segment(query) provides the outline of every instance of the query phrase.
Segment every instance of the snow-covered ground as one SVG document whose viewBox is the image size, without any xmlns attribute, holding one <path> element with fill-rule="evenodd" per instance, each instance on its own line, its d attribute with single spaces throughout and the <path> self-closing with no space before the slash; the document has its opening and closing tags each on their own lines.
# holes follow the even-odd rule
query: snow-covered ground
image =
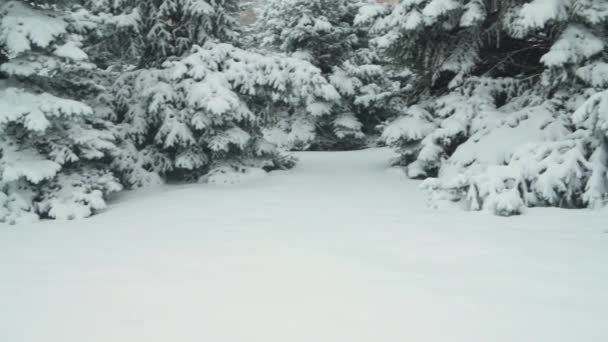
<svg viewBox="0 0 608 342">
<path fill-rule="evenodd" d="M 608 211 L 530 210 L 522 217 L 501 218 L 481 213 L 428 209 L 417 183 L 386 167 L 390 152 L 384 149 L 337 153 L 302 153 L 300 165 L 294 170 L 231 186 L 206 185 L 172 186 L 128 194 L 114 202 L 107 212 L 82 222 L 46 222 L 28 226 L 0 227 L 0 341 L 5 342 L 334 342 L 381 342 L 400 341 L 423 342 L 608 342 Z"/>
</svg>

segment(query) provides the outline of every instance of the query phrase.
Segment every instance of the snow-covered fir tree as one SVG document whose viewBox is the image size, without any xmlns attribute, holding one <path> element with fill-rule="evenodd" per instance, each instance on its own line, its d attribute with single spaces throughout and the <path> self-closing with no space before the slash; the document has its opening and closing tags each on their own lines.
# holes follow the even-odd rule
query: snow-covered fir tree
<svg viewBox="0 0 608 342">
<path fill-rule="evenodd" d="M 424 182 L 434 199 L 460 201 L 473 210 L 488 210 L 501 215 L 519 214 L 528 206 L 595 207 L 604 204 L 608 197 L 606 166 L 606 129 L 603 116 L 606 86 L 608 1 L 602 0 L 464 1 L 444 0 L 401 0 L 390 13 L 375 20 L 372 28 L 380 35 L 373 43 L 391 55 L 396 63 L 406 66 L 416 74 L 415 90 L 408 99 L 410 105 L 406 114 L 387 127 L 382 138 L 400 151 L 401 156 L 395 163 L 407 167 L 409 176 L 417 178 L 437 177 Z"/>
<path fill-rule="evenodd" d="M 103 90 L 101 86 L 103 78 L 85 51 L 86 36 L 95 28 L 96 21 L 87 19 L 86 9 L 68 1 L 50 5 L 43 1 L 15 1 L 3 2 L 0 6 L 0 45 L 3 51 L 0 82 L 0 222 L 14 223 L 44 217 L 68 219 L 88 216 L 104 208 L 106 195 L 122 188 L 107 166 L 109 156 L 115 148 L 111 128 L 96 109 L 96 98 Z"/>
<path fill-rule="evenodd" d="M 293 166 L 294 159 L 280 152 L 275 145 L 265 140 L 262 134 L 263 122 L 273 119 L 276 112 L 297 109 L 302 113 L 293 114 L 300 117 L 302 128 L 292 132 L 289 138 L 296 144 L 308 144 L 307 119 L 323 114 L 339 96 L 336 91 L 321 75 L 318 69 L 307 62 L 297 59 L 262 55 L 240 49 L 230 44 L 209 41 L 201 47 L 195 46 L 190 55 L 179 60 L 165 63 L 163 68 L 146 70 L 128 75 L 116 84 L 116 97 L 123 130 L 139 153 L 126 156 L 123 165 L 134 165 L 167 179 L 218 182 L 234 182 L 244 176 L 264 170 L 283 169 Z M 141 179 L 138 170 L 133 170 L 125 181 L 131 186 L 137 186 Z"/>
<path fill-rule="evenodd" d="M 397 73 L 385 67 L 383 60 L 369 45 L 369 22 L 370 12 L 381 12 L 385 7 L 365 1 L 341 0 L 337 1 L 319 0 L 310 1 L 298 0 L 274 0 L 263 3 L 256 29 L 262 46 L 299 58 L 307 60 L 319 68 L 340 93 L 341 99 L 327 114 L 318 118 L 315 123 L 315 140 L 311 147 L 325 149 L 347 149 L 363 145 L 366 134 L 373 134 L 377 125 L 396 114 L 402 106 L 397 95 L 403 91 L 402 81 L 409 76 L 404 73 Z M 287 117 L 281 122 L 281 127 L 289 128 L 291 118 Z M 359 20 L 357 16 L 364 6 L 368 16 Z"/>
<path fill-rule="evenodd" d="M 146 43 L 138 69 L 123 74 L 115 84 L 114 101 L 117 124 L 119 128 L 121 154 L 113 164 L 126 185 L 132 187 L 165 180 L 180 181 L 192 181 L 231 182 L 251 172 L 291 167 L 294 163 L 293 158 L 282 154 L 275 145 L 264 139 L 262 128 L 270 122 L 276 123 L 279 113 L 290 113 L 298 125 L 284 136 L 291 145 L 309 145 L 312 118 L 325 114 L 339 96 L 336 91 L 320 74 L 320 70 L 307 62 L 281 56 L 267 56 L 246 51 L 234 46 L 238 30 L 234 17 L 237 1 L 169 1 L 151 2 L 145 10 L 153 14 L 143 30 Z"/>
<path fill-rule="evenodd" d="M 136 18 L 135 34 L 127 35 L 135 52 L 134 66 L 125 70 L 116 80 L 112 94 L 113 121 L 117 124 L 118 134 L 119 155 L 113 160 L 113 168 L 127 187 L 134 187 L 162 183 L 166 168 L 157 164 L 153 167 L 150 162 L 158 163 L 159 158 L 153 158 L 149 156 L 150 145 L 154 144 L 153 139 L 142 139 L 143 135 L 154 136 L 161 124 L 157 125 L 158 117 L 144 109 L 136 113 L 130 105 L 147 96 L 149 90 L 140 86 L 143 79 L 154 80 L 161 73 L 161 65 L 170 60 L 177 60 L 188 54 L 193 46 L 204 43 L 209 40 L 234 40 L 239 35 L 235 18 L 238 0 L 172 0 L 134 1 L 126 0 L 116 2 L 116 11 L 124 13 L 131 10 Z M 167 122 L 164 126 L 168 126 L 172 122 Z M 147 129 L 146 134 L 140 132 Z M 136 130 L 141 134 L 133 134 Z"/>
</svg>

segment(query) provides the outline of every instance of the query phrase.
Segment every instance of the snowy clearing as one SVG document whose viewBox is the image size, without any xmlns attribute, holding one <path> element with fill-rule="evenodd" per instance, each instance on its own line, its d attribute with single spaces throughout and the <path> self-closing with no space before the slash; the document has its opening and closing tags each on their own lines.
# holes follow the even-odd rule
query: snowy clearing
<svg viewBox="0 0 608 342">
<path fill-rule="evenodd" d="M 424 342 L 595 342 L 608 341 L 608 211 L 534 209 L 519 217 L 507 218 L 448 209 L 439 211 L 428 208 L 417 183 L 386 167 L 391 151 L 379 149 L 354 152 L 302 153 L 296 169 L 230 186 L 210 185 L 171 186 L 124 195 L 103 214 L 78 222 L 44 222 L 28 226 L 0 226 L 0 342 L 198 342 L 401 341 Z"/>
</svg>

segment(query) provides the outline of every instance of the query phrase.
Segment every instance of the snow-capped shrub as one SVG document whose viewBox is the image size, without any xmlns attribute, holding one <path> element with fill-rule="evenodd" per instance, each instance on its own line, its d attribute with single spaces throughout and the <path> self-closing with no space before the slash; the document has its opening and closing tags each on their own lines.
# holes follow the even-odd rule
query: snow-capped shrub
<svg viewBox="0 0 608 342">
<path fill-rule="evenodd" d="M 428 178 L 424 184 L 434 200 L 460 201 L 473 210 L 487 210 L 499 215 L 520 214 L 525 207 L 554 206 L 573 208 L 603 206 L 607 197 L 606 125 L 601 122 L 608 79 L 605 66 L 608 13 L 608 1 L 534 0 L 530 2 L 507 1 L 503 2 L 432 0 L 417 1 L 401 0 L 388 15 L 376 15 L 371 28 L 380 35 L 373 42 L 375 46 L 389 53 L 395 61 L 409 67 L 417 77 L 407 113 L 386 127 L 382 140 L 398 149 L 400 156 L 394 163 L 406 167 L 409 177 Z"/>
<path fill-rule="evenodd" d="M 462 200 L 467 202 L 469 208 L 475 210 L 485 209 L 501 215 L 519 214 L 525 206 L 549 206 L 578 207 L 582 205 L 580 196 L 584 190 L 587 168 L 584 145 L 569 124 L 567 113 L 560 111 L 557 103 L 546 102 L 536 106 L 531 105 L 514 112 L 497 110 L 489 113 L 493 118 L 485 121 L 485 126 L 479 128 L 442 163 L 438 180 L 427 183 L 431 190 L 450 194 L 452 200 Z"/>
<path fill-rule="evenodd" d="M 278 113 L 290 111 L 290 120 L 314 124 L 314 120 L 328 114 L 334 102 L 339 96 L 334 88 L 320 75 L 320 71 L 308 63 L 298 59 L 262 55 L 246 51 L 227 44 L 209 42 L 201 47 L 194 47 L 190 55 L 178 61 L 166 62 L 163 69 L 143 69 L 126 74 L 116 85 L 116 99 L 123 139 L 134 142 L 138 156 L 132 158 L 147 170 L 169 178 L 175 176 L 179 179 L 196 179 L 228 169 L 240 170 L 253 167 L 268 170 L 292 167 L 293 159 L 284 155 L 272 144 L 265 140 L 262 132 L 264 121 L 277 119 Z M 311 136 L 301 133 L 307 129 L 293 130 L 295 123 L 287 139 L 293 139 L 292 144 L 310 144 Z"/>
</svg>

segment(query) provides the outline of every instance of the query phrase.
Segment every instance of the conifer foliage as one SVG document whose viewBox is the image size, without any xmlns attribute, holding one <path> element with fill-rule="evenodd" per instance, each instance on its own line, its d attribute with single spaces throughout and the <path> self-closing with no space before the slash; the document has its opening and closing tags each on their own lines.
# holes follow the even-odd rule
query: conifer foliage
<svg viewBox="0 0 608 342">
<path fill-rule="evenodd" d="M 140 29 L 143 35 L 144 49 L 141 62 L 143 66 L 159 66 L 169 58 L 182 56 L 190 51 L 192 46 L 204 44 L 209 39 L 227 42 L 234 42 L 238 37 L 238 26 L 236 17 L 238 13 L 238 0 L 152 0 L 139 2 L 138 9 L 141 18 L 140 23 Z"/>
<path fill-rule="evenodd" d="M 250 173 L 287 168 L 294 165 L 293 158 L 283 154 L 263 136 L 262 129 L 277 122 L 276 113 L 292 112 L 301 126 L 289 134 L 289 141 L 295 145 L 309 145 L 309 122 L 326 112 L 339 96 L 334 88 L 320 75 L 320 71 L 308 62 L 282 56 L 263 55 L 238 48 L 238 29 L 234 18 L 236 5 L 235 1 L 168 0 L 159 2 L 151 2 L 142 10 L 152 14 L 150 20 L 143 19 L 144 47 L 139 65 L 135 70 L 125 73 L 114 83 L 113 99 L 122 153 L 113 162 L 127 187 L 135 187 L 158 181 L 189 181 L 234 182 Z"/>
<path fill-rule="evenodd" d="M 0 222 L 14 223 L 41 217 L 62 218 L 74 218 L 85 217 L 104 208 L 106 195 L 119 190 L 121 186 L 111 172 L 105 165 L 104 161 L 115 147 L 111 130 L 92 105 L 82 101 L 94 98 L 101 90 L 95 81 L 98 76 L 95 65 L 90 62 L 83 43 L 88 29 L 92 29 L 93 23 L 77 20 L 84 14 L 85 8 L 68 9 L 69 3 L 49 4 L 20 1 L 9 1 L 0 5 L 0 44 L 4 52 L 4 62 L 0 67 L 0 71 L 4 76 L 0 81 Z"/>
<path fill-rule="evenodd" d="M 257 27 L 260 44 L 264 47 L 309 61 L 320 69 L 323 74 L 337 89 L 341 97 L 330 111 L 314 120 L 314 137 L 312 146 L 302 146 L 324 149 L 347 149 L 362 146 L 366 135 L 375 133 L 375 127 L 398 112 L 400 107 L 399 95 L 402 91 L 402 85 L 408 77 L 407 73 L 397 73 L 386 67 L 383 58 L 369 46 L 369 31 L 366 25 L 369 21 L 357 20 L 358 13 L 366 5 L 370 5 L 369 1 L 340 0 L 336 1 L 322 0 L 270 0 L 263 5 Z M 286 117 L 281 124 L 284 128 L 294 127 L 293 119 Z"/>
<path fill-rule="evenodd" d="M 133 142 L 139 153 L 129 158 L 135 162 L 124 165 L 138 165 L 166 179 L 196 180 L 200 179 L 215 182 L 231 182 L 258 169 L 270 170 L 287 168 L 293 166 L 293 159 L 279 151 L 277 147 L 264 139 L 261 130 L 266 119 L 276 111 L 299 108 L 303 123 L 309 118 L 319 115 L 338 97 L 336 90 L 321 76 L 317 68 L 301 60 L 261 55 L 243 50 L 226 43 L 208 42 L 202 46 L 195 46 L 187 57 L 171 62 L 165 62 L 163 68 L 147 69 L 131 74 L 116 84 L 116 97 L 123 131 L 126 139 Z M 292 137 L 296 143 L 307 143 L 306 135 Z M 126 181 L 131 186 L 137 186 L 138 176 Z"/>
<path fill-rule="evenodd" d="M 292 167 L 296 160 L 284 150 L 339 150 L 363 147 L 383 128 L 380 141 L 399 151 L 394 164 L 406 169 L 408 177 L 421 179 L 436 206 L 451 200 L 471 210 L 485 210 L 504 216 L 522 213 L 526 207 L 545 206 L 576 208 L 605 206 L 608 196 L 608 0 L 400 0 L 389 6 L 370 0 L 270 0 L 262 2 L 257 24 L 243 31 L 238 25 L 238 0 L 10 0 L 0 3 L 0 222 L 16 223 L 41 218 L 73 219 L 89 216 L 104 209 L 108 195 L 123 189 L 165 182 L 193 182 L 232 183 L 273 170 Z"/>
<path fill-rule="evenodd" d="M 608 193 L 606 167 L 606 128 L 602 120 L 607 82 L 605 70 L 608 11 L 608 2 L 603 0 L 570 1 L 566 0 L 498 1 L 488 0 L 401 0 L 391 13 L 376 20 L 372 28 L 381 35 L 373 42 L 392 56 L 395 62 L 408 66 L 416 75 L 416 89 L 409 98 L 410 106 L 406 114 L 387 127 L 382 138 L 400 151 L 401 157 L 394 163 L 406 166 L 409 176 L 417 178 L 437 177 L 424 182 L 434 199 L 460 201 L 473 210 L 488 210 L 500 215 L 519 214 L 528 206 L 595 207 L 606 202 Z"/>
</svg>

